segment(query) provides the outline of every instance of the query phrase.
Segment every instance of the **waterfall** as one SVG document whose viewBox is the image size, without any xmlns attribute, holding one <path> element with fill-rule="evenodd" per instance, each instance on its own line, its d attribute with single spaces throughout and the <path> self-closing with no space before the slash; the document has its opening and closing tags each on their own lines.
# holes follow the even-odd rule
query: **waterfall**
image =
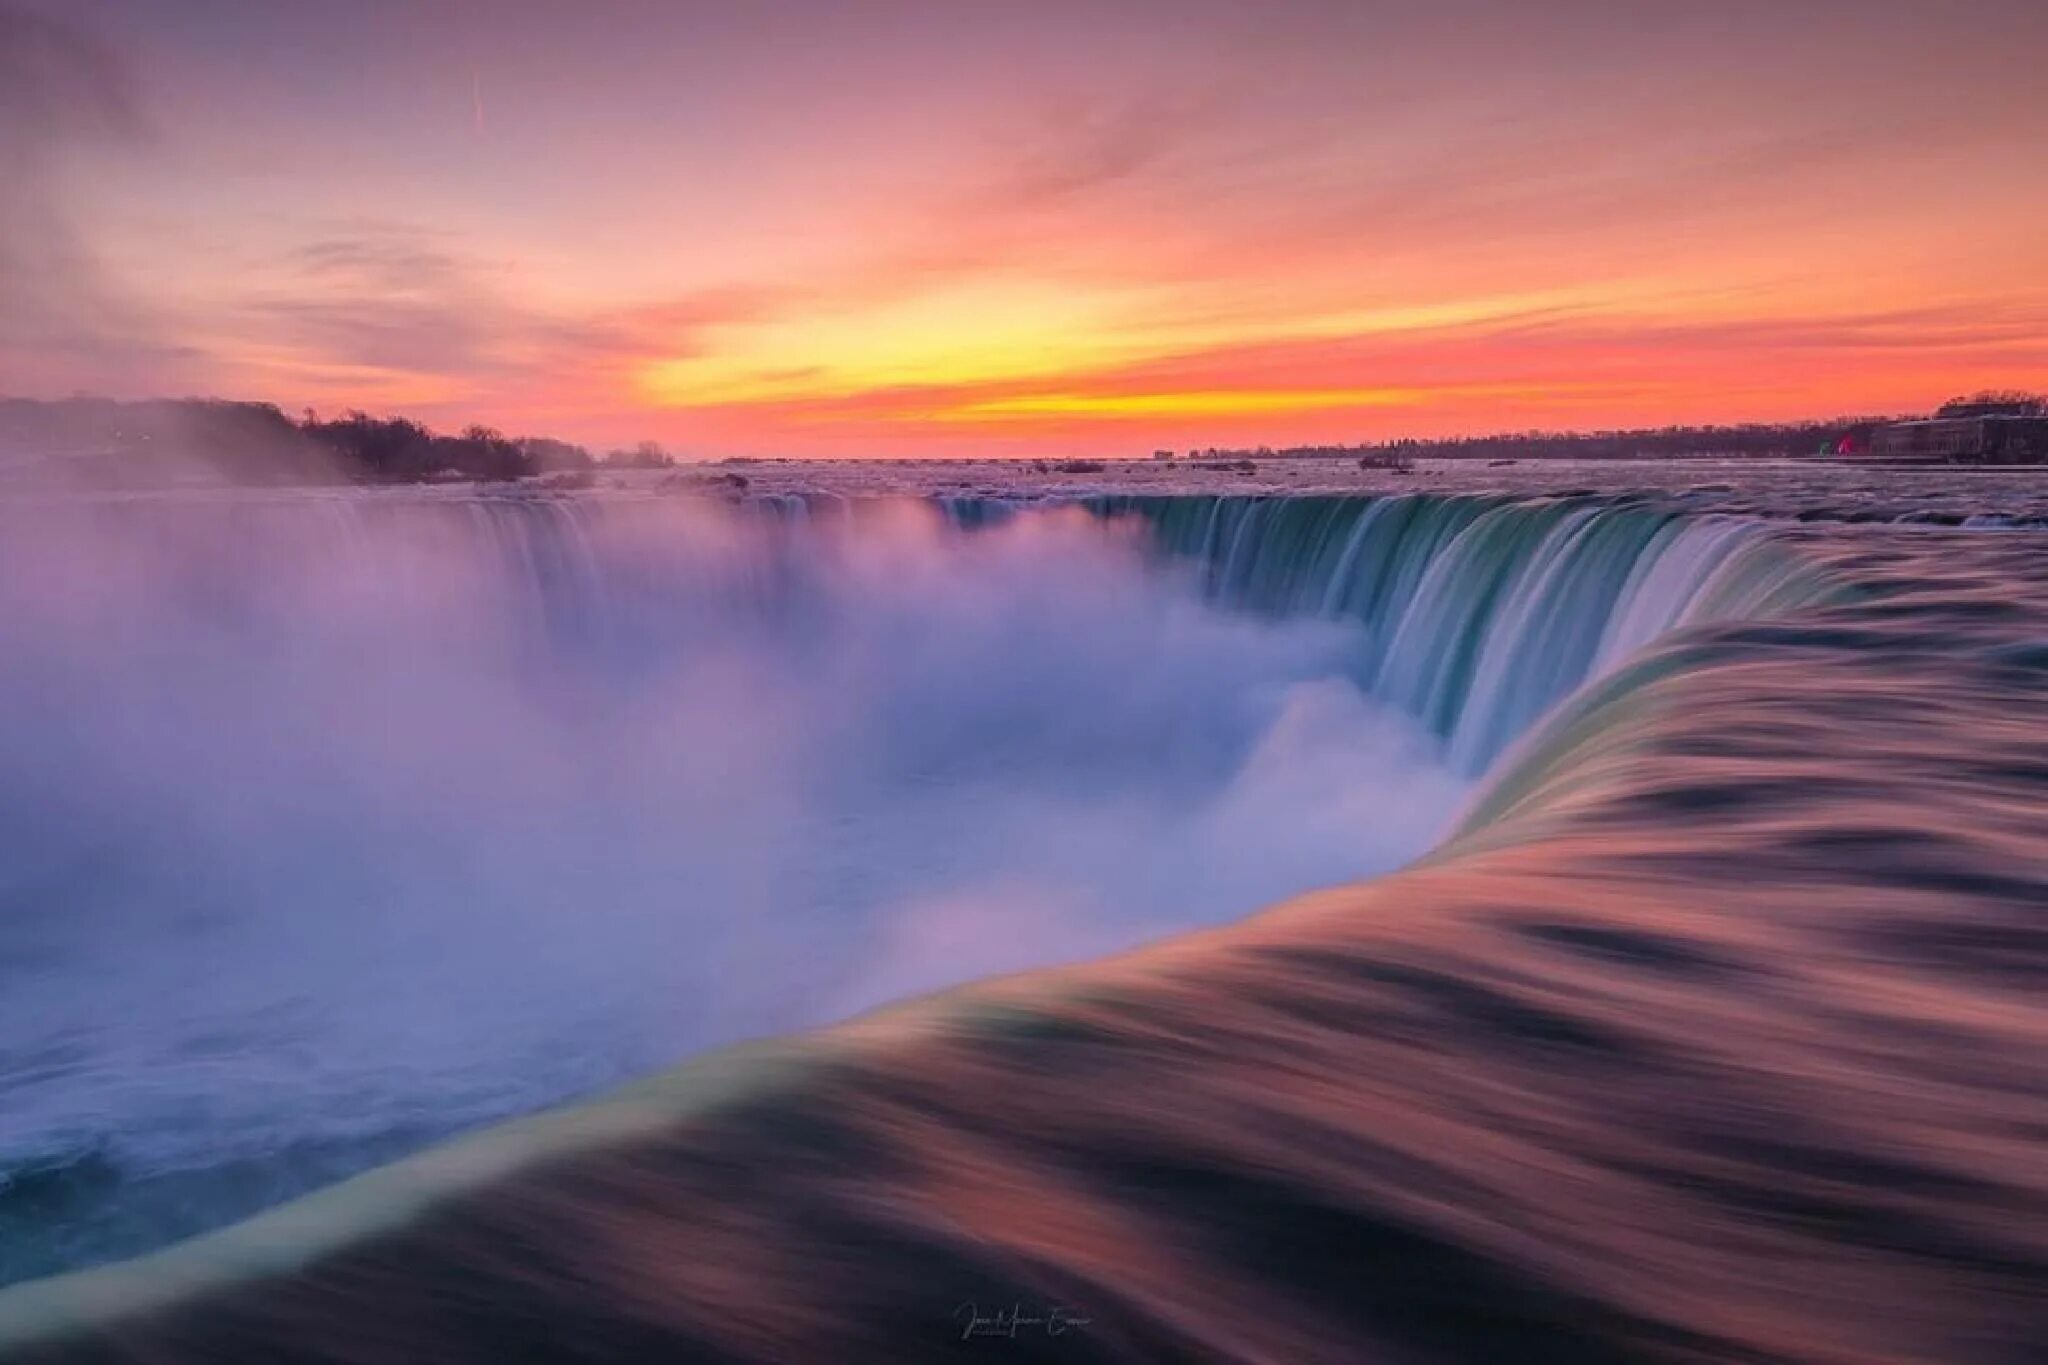
<svg viewBox="0 0 2048 1365">
<path fill-rule="evenodd" d="M 1563 698 L 1668 632 L 1693 624 L 1784 612 L 1834 591 L 1767 521 L 1721 514 L 1689 513 L 1627 497 L 1392 496 L 1102 496 L 1080 500 L 1080 508 L 1111 526 L 1138 523 L 1164 560 L 1180 565 L 1210 602 L 1266 616 L 1345 621 L 1355 640 L 1350 676 L 1370 695 L 1410 716 L 1438 740 L 1455 771 L 1476 775 Z M 215 536 L 241 547 L 249 572 L 226 591 L 258 602 L 282 561 L 361 584 L 380 610 L 407 612 L 402 575 L 375 571 L 365 557 L 389 553 L 395 527 L 402 545 L 443 545 L 453 562 L 503 575 L 513 590 L 504 597 L 554 639 L 638 656 L 696 619 L 805 611 L 833 561 L 826 542 L 905 515 L 970 536 L 1066 505 L 985 497 L 942 497 L 923 502 L 796 495 L 754 498 L 726 507 L 689 500 L 515 496 L 351 497 L 251 500 L 228 508 L 228 532 L 218 533 L 220 506 L 107 509 L 125 537 Z"/>
<path fill-rule="evenodd" d="M 1561 699 L 1659 636 L 1684 626 L 1792 609 L 1833 589 L 1758 521 L 1719 515 L 1689 515 L 1624 498 L 1390 497 L 1104 497 L 1087 503 L 1104 518 L 1137 518 L 1149 527 L 1163 553 L 1193 563 L 1205 594 L 1224 604 L 1271 614 L 1352 619 L 1364 626 L 1357 678 L 1370 692 L 1416 718 L 1443 741 L 1453 766 L 1478 773 Z"/>
<path fill-rule="evenodd" d="M 1163 557 L 1186 566 L 1209 601 L 1269 616 L 1342 620 L 1356 629 L 1353 677 L 1369 694 L 1409 715 L 1439 740 L 1453 769 L 1477 775 L 1559 701 L 1668 632 L 1693 624 L 1784 612 L 1834 591 L 1764 520 L 1685 512 L 1627 497 L 1407 496 L 1100 496 L 1079 505 L 1108 524 L 1139 523 Z M 695 612 L 799 610 L 817 581 L 820 541 L 892 515 L 933 516 L 959 534 L 975 534 L 1062 504 L 983 497 L 944 497 L 916 506 L 893 500 L 783 495 L 745 500 L 739 517 L 676 500 L 518 497 L 434 500 L 337 499 L 305 552 L 361 556 L 370 520 L 424 523 L 438 535 L 475 537 L 523 589 L 519 597 L 552 634 L 633 651 Z M 256 539 L 305 535 L 302 509 L 274 502 L 240 509 Z"/>
<path fill-rule="evenodd" d="M 511 491 L 325 491 L 53 502 L 0 508 L 0 761 L 15 780 L 0 809 L 0 1082 L 0 1200 L 53 1199 L 48 1239 L 0 1239 L 0 1282 L 124 1254 L 233 1218 L 457 1131 L 577 1096 L 733 1039 L 797 1029 L 973 977 L 1108 952 L 1399 867 L 1430 847 L 1471 793 L 1468 779 L 1591 676 L 1680 625 L 1781 609 L 1825 587 L 1766 525 L 1612 500 L 1440 497 L 1115 500 L 556 497 Z"/>
</svg>

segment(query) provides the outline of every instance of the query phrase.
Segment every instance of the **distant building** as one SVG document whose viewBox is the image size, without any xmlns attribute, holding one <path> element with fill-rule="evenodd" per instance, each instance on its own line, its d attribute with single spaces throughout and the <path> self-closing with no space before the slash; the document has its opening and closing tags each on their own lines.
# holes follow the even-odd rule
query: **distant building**
<svg viewBox="0 0 2048 1365">
<path fill-rule="evenodd" d="M 1966 415 L 1953 415 L 1898 423 L 1877 429 L 1872 438 L 1870 452 L 1874 459 L 1903 462 L 1973 464 L 2048 464 L 2048 416 L 1996 412 Z"/>
<path fill-rule="evenodd" d="M 2008 417 L 2048 417 L 2048 400 L 2040 396 L 2016 391 L 1989 391 L 1968 397 L 1955 399 L 1942 405 L 1933 416 L 1941 418 Z"/>
</svg>

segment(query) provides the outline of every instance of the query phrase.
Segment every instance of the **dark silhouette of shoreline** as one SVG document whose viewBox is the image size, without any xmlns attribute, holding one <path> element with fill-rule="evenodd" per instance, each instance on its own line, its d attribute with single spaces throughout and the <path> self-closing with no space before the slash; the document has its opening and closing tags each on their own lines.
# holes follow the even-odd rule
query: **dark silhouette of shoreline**
<svg viewBox="0 0 2048 1365">
<path fill-rule="evenodd" d="M 378 417 L 356 409 L 324 419 L 309 409 L 296 419 L 274 404 L 216 399 L 116 400 L 77 396 L 64 400 L 0 399 L 0 475 L 55 476 L 56 482 L 116 485 L 154 484 L 198 476 L 250 484 L 346 483 L 401 484 L 448 480 L 501 481 L 611 469 L 672 467 L 678 459 L 651 440 L 599 456 L 582 445 L 543 436 L 512 436 L 475 423 L 450 436 L 404 416 Z M 1236 468 L 1258 460 L 1316 459 L 1358 461 L 1362 469 L 1404 469 L 1417 460 L 1537 461 L 1856 456 L 1868 453 L 1879 434 L 1909 417 L 1866 415 L 1769 423 L 1688 425 L 1585 431 L 1530 431 L 1447 438 L 1402 438 L 1352 444 L 1194 448 L 1178 454 L 1183 463 Z M 1987 402 L 2042 404 L 2038 395 L 1985 393 L 1951 400 L 1939 412 L 1981 407 Z M 1034 463 L 1072 473 L 1100 467 L 1100 461 L 1068 461 L 1056 466 Z M 1153 459 L 1173 459 L 1177 452 L 1161 450 Z"/>
<path fill-rule="evenodd" d="M 52 401 L 0 398 L 0 460 L 33 481 L 127 485 L 214 479 L 251 484 L 354 483 L 421 483 L 445 479 L 495 481 L 593 469 L 602 463 L 618 467 L 667 467 L 674 458 L 652 442 L 600 458 L 581 445 L 546 437 L 510 437 L 488 426 L 470 425 L 456 435 L 438 433 L 417 420 L 351 411 L 326 419 L 309 410 L 296 419 L 273 404 L 212 399 L 122 401 L 84 397 Z"/>
</svg>

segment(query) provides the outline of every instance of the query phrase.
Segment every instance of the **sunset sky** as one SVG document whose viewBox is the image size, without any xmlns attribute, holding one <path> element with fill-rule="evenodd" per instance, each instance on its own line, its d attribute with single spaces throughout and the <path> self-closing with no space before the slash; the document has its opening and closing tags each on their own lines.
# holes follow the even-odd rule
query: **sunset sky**
<svg viewBox="0 0 2048 1365">
<path fill-rule="evenodd" d="M 1848 0 L 1063 3 L 555 0 L 0 0 L 0 394 L 223 395 L 322 408 L 362 407 L 610 444 L 650 437 L 698 455 L 1141 453 L 1154 447 L 1796 416 L 1922 408 L 1960 388 L 2048 385 L 2048 2 Z"/>
</svg>

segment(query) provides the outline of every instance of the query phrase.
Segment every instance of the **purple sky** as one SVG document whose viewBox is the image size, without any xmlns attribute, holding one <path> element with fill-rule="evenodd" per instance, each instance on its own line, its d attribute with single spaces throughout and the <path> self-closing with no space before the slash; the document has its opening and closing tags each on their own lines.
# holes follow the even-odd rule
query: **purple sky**
<svg viewBox="0 0 2048 1365">
<path fill-rule="evenodd" d="M 1039 4 L 259 3 L 254 0 L 0 0 L 0 391 L 248 395 L 295 406 L 363 406 L 611 442 L 651 435 L 704 454 L 1132 450 L 1164 445 L 1902 409 L 1969 387 L 2048 379 L 2048 6 L 2034 0 L 1862 3 Z"/>
</svg>

